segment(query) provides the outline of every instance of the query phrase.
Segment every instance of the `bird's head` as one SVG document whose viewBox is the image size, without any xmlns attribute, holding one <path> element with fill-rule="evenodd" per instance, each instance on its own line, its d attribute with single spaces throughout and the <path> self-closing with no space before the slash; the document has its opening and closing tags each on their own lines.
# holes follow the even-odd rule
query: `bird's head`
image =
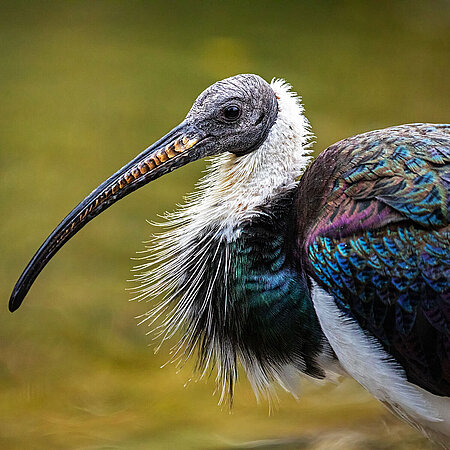
<svg viewBox="0 0 450 450">
<path fill-rule="evenodd" d="M 259 160 L 264 159 L 264 153 L 270 152 L 279 153 L 276 140 L 283 139 L 287 142 L 306 138 L 308 126 L 302 114 L 302 107 L 282 82 L 275 81 L 270 84 L 257 75 L 246 74 L 234 76 L 215 83 L 198 96 L 184 121 L 159 140 L 145 150 L 101 184 L 69 213 L 44 242 L 25 269 L 17 283 L 10 298 L 9 309 L 13 312 L 19 307 L 35 279 L 44 267 L 60 248 L 87 223 L 117 201 L 155 179 L 200 158 L 227 153 L 240 162 L 259 151 Z M 288 154 L 280 156 L 288 166 L 292 165 Z M 270 137 L 273 142 L 267 146 Z"/>
<path fill-rule="evenodd" d="M 249 153 L 261 146 L 276 120 L 278 112 L 278 105 L 276 96 L 270 85 L 257 75 L 239 75 L 217 82 L 208 88 L 197 98 L 183 123 L 186 128 L 186 133 L 193 133 L 195 139 L 199 139 L 199 157 L 227 152 L 242 155 Z"/>
</svg>

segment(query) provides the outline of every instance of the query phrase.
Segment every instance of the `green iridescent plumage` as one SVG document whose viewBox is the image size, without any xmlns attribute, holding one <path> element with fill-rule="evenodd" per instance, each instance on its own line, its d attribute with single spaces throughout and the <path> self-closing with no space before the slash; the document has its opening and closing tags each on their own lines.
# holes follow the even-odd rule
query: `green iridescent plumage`
<svg viewBox="0 0 450 450">
<path fill-rule="evenodd" d="M 232 270 L 229 284 L 230 294 L 241 306 L 240 316 L 242 321 L 240 341 L 244 349 L 248 349 L 262 361 L 277 365 L 292 364 L 302 371 L 310 375 L 321 378 L 325 375 L 314 359 L 323 349 L 324 338 L 314 310 L 306 274 L 296 263 L 290 239 L 292 235 L 295 215 L 292 210 L 295 192 L 289 192 L 284 197 L 269 205 L 257 219 L 248 224 L 244 223 L 238 238 L 231 245 Z"/>
</svg>

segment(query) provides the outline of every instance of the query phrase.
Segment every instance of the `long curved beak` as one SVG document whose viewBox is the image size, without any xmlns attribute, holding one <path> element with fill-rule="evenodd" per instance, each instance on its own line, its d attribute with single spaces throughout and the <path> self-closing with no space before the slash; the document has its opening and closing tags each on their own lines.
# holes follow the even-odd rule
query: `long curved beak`
<svg viewBox="0 0 450 450">
<path fill-rule="evenodd" d="M 63 245 L 83 227 L 90 221 L 117 201 L 153 180 L 190 162 L 208 155 L 210 146 L 208 137 L 203 135 L 185 120 L 165 136 L 145 150 L 101 184 L 69 213 L 47 238 L 26 267 L 16 284 L 11 295 L 8 308 L 12 312 L 19 308 L 34 281 L 45 266 Z"/>
</svg>

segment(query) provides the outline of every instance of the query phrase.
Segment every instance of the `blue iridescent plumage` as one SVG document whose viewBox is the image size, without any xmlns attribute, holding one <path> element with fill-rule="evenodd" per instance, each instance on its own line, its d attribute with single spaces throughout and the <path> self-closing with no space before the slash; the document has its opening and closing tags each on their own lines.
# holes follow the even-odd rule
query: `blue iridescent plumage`
<svg viewBox="0 0 450 450">
<path fill-rule="evenodd" d="M 301 179 L 299 206 L 301 220 L 299 245 L 305 249 L 305 264 L 310 265 L 310 274 L 324 289 L 333 295 L 338 306 L 381 342 L 386 350 L 403 366 L 410 381 L 438 395 L 450 395 L 450 239 L 449 216 L 450 144 L 450 126 L 410 125 L 372 132 L 341 141 L 323 152 Z M 301 192 L 316 192 L 318 205 L 313 213 L 305 209 L 307 205 Z M 335 160 L 335 165 L 326 170 L 324 160 Z"/>
</svg>

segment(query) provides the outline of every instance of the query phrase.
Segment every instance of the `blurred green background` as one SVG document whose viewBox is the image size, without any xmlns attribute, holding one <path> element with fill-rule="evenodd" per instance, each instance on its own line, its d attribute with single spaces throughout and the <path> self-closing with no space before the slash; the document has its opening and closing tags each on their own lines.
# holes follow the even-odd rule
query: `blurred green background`
<svg viewBox="0 0 450 450">
<path fill-rule="evenodd" d="M 12 316 L 6 306 L 12 287 L 27 261 L 60 219 L 95 186 L 181 120 L 198 94 L 214 81 L 238 73 L 255 72 L 267 79 L 285 77 L 302 96 L 317 139 L 316 153 L 338 139 L 370 129 L 415 121 L 448 122 L 450 109 L 450 10 L 448 1 L 338 2 L 320 0 L 308 2 L 243 1 L 219 2 L 132 1 L 2 2 L 0 9 L 0 214 L 1 218 L 0 299 L 0 447 L 8 449 L 68 448 L 256 448 L 346 448 L 397 449 L 430 448 L 421 436 L 395 419 L 355 383 L 348 380 L 337 386 L 304 383 L 304 394 L 298 403 L 281 391 L 279 408 L 269 415 L 267 404 L 258 405 L 242 373 L 233 410 L 217 405 L 213 379 L 183 386 L 191 376 L 191 364 L 177 374 L 174 367 L 159 368 L 167 359 L 167 346 L 154 356 L 147 327 L 138 325 L 135 317 L 149 309 L 146 303 L 130 303 L 126 290 L 133 254 L 155 230 L 144 221 L 173 208 L 194 185 L 205 165 L 201 161 L 157 181 L 109 209 L 71 241 L 42 273 L 22 308 Z"/>
</svg>

